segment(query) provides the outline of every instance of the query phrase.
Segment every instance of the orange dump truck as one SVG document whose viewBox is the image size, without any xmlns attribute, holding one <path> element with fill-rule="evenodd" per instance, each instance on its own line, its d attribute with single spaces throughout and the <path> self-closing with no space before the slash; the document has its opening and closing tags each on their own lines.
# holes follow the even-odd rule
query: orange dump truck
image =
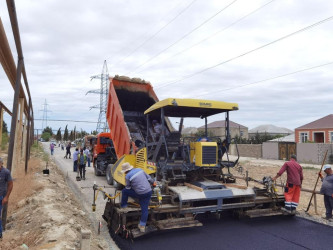
<svg viewBox="0 0 333 250">
<path fill-rule="evenodd" d="M 119 160 L 124 154 L 135 153 L 136 149 L 146 141 L 147 131 L 147 122 L 143 112 L 159 100 L 158 99 L 150 83 L 138 78 L 131 78 L 123 76 L 116 76 L 110 80 L 107 110 L 107 121 L 110 129 L 110 133 L 116 155 Z M 110 184 L 114 184 L 111 172 L 112 165 L 109 165 L 106 174 L 109 185 Z M 166 117 L 165 121 L 169 131 L 173 129 L 169 120 Z M 160 122 L 161 117 L 150 117 L 151 123 L 154 119 Z"/>
<path fill-rule="evenodd" d="M 109 164 L 114 164 L 117 160 L 113 146 L 113 143 L 111 139 L 110 133 L 104 132 L 103 133 L 99 133 L 96 137 L 98 139 L 94 139 L 93 150 L 93 163 L 94 171 L 96 176 L 105 175 L 106 175 L 106 171 Z"/>
</svg>

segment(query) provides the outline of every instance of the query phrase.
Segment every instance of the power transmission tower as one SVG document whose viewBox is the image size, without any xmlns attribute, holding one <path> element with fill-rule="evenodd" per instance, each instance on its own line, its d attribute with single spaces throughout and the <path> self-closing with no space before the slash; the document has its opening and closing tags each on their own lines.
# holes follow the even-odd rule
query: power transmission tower
<svg viewBox="0 0 333 250">
<path fill-rule="evenodd" d="M 109 76 L 106 59 L 103 65 L 103 67 L 101 75 L 96 75 L 91 77 L 91 80 L 96 79 L 101 79 L 101 82 L 100 89 L 95 90 L 91 90 L 86 93 L 86 95 L 90 93 L 97 94 L 101 95 L 100 96 L 100 104 L 95 105 L 90 107 L 90 110 L 94 108 L 96 108 L 100 109 L 99 117 L 96 130 L 98 133 L 103 132 L 108 132 L 109 130 L 106 118 L 107 105 L 107 101 L 109 89 Z"/>
<path fill-rule="evenodd" d="M 44 130 L 44 123 L 46 128 L 47 126 L 48 112 L 53 112 L 49 110 L 48 109 L 47 105 L 48 106 L 46 99 L 45 100 L 45 101 L 43 105 L 42 104 L 43 108 L 44 109 L 38 111 L 43 111 L 42 126 L 42 130 Z"/>
</svg>

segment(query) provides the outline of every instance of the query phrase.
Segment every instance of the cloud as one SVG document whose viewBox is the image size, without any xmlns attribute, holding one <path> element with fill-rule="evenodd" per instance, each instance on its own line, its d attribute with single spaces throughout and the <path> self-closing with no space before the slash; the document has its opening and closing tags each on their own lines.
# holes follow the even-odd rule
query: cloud
<svg viewBox="0 0 333 250">
<path fill-rule="evenodd" d="M 152 83 L 160 100 L 169 97 L 210 99 L 238 103 L 241 110 L 231 113 L 231 120 L 251 128 L 263 124 L 272 124 L 292 129 L 332 113 L 332 64 L 272 80 L 262 81 L 267 79 L 330 62 L 332 59 L 330 49 L 333 39 L 330 21 L 274 44 L 242 56 L 241 55 L 330 16 L 330 3 L 324 0 L 312 1 L 274 1 L 238 22 L 234 23 L 269 1 L 261 0 L 250 1 L 240 0 L 218 15 L 206 24 L 169 49 L 152 59 L 156 55 L 216 13 L 230 2 L 220 1 L 195 1 L 189 8 L 176 18 L 192 1 L 155 1 L 147 0 L 79 1 L 51 0 L 40 2 L 29 0 L 17 0 L 16 5 L 25 62 L 36 118 L 41 118 L 43 114 L 40 110 L 46 98 L 51 112 L 49 118 L 60 119 L 98 121 L 99 110 L 89 110 L 89 107 L 99 103 L 99 95 L 85 95 L 88 90 L 100 88 L 99 80 L 90 81 L 90 76 L 101 74 L 104 59 L 108 62 L 110 76 L 128 74 L 132 77 L 139 77 Z M 0 100 L 11 108 L 13 92 L 1 68 L 0 71 Z M 15 46 L 12 36 L 6 4 L 4 0 L 0 4 L 0 14 L 16 59 Z M 96 124 L 80 124 L 76 126 L 89 131 L 95 129 Z M 201 121 L 185 121 L 186 126 L 201 126 Z M 63 123 L 49 122 L 53 128 L 64 127 Z M 200 73 L 194 74 L 220 63 L 221 65 Z M 221 120 L 223 116 L 213 116 L 210 120 Z M 200 44 L 182 53 L 186 49 L 203 40 Z M 41 127 L 39 120 L 35 127 Z M 176 81 L 164 87 L 160 86 Z M 147 60 L 151 60 L 141 67 Z"/>
</svg>

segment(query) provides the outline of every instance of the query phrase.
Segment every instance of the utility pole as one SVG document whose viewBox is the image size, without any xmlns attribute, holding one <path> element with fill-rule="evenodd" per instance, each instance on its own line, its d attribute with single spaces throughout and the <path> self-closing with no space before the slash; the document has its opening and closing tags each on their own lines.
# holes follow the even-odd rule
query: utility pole
<svg viewBox="0 0 333 250">
<path fill-rule="evenodd" d="M 90 93 L 97 94 L 101 95 L 100 96 L 100 104 L 95 105 L 90 107 L 90 110 L 94 108 L 96 108 L 100 110 L 97 126 L 96 130 L 99 134 L 101 132 L 105 132 L 109 131 L 109 130 L 106 118 L 107 105 L 107 101 L 109 89 L 109 76 L 106 59 L 103 65 L 103 67 L 101 75 L 96 75 L 91 77 L 91 80 L 96 79 L 101 79 L 101 82 L 100 89 L 95 90 L 91 90 L 86 93 L 86 95 Z"/>
</svg>

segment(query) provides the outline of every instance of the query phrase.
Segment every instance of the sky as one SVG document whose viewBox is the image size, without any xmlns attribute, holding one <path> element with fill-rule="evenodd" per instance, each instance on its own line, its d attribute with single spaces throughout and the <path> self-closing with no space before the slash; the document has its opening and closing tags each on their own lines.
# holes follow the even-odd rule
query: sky
<svg viewBox="0 0 333 250">
<path fill-rule="evenodd" d="M 98 122 L 99 110 L 88 108 L 99 103 L 99 94 L 86 94 L 89 90 L 98 89 L 101 83 L 98 79 L 91 80 L 91 76 L 102 74 L 103 60 L 107 60 L 109 76 L 122 75 L 137 77 L 150 81 L 159 99 L 173 98 L 195 98 L 238 103 L 240 110 L 231 112 L 229 119 L 251 129 L 259 125 L 268 124 L 293 129 L 333 113 L 331 109 L 333 105 L 333 49 L 333 3 L 329 0 L 215 0 L 156 0 L 102 0 L 96 1 L 80 0 L 15 0 L 16 8 L 27 75 L 36 119 L 42 119 L 46 100 L 49 120 L 74 120 Z M 0 68 L 0 100 L 12 110 L 14 92 L 1 66 Z M 0 0 L 0 14 L 16 61 L 17 57 L 6 2 Z M 95 123 L 50 122 L 46 124 L 56 130 L 66 126 L 70 129 L 91 131 L 97 128 Z M 198 127 L 203 125 L 203 120 L 185 120 L 185 127 Z M 208 122 L 225 119 L 223 115 L 209 117 Z M 35 129 L 46 125 L 36 120 Z M 10 123 L 10 117 L 5 114 L 5 122 Z"/>
</svg>

